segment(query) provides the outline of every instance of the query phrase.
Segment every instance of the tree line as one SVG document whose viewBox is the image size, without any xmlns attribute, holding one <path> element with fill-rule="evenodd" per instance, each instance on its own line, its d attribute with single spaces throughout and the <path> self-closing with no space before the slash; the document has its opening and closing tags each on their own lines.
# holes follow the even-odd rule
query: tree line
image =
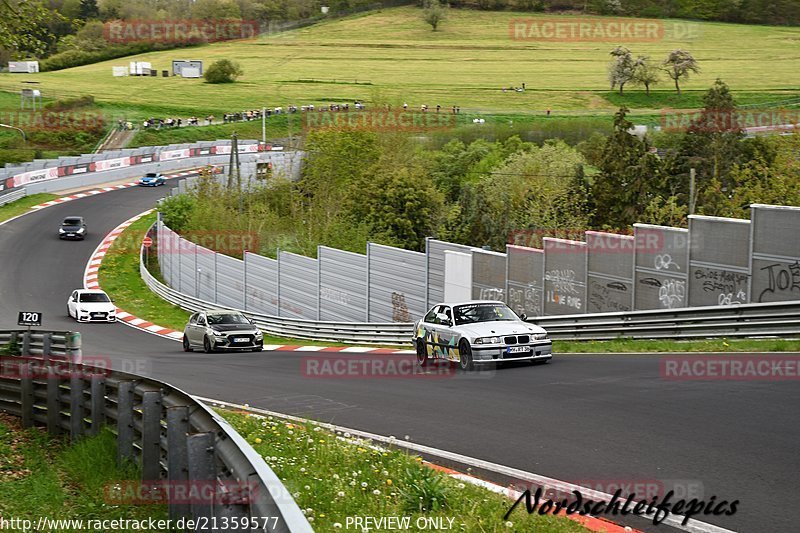
<svg viewBox="0 0 800 533">
<path fill-rule="evenodd" d="M 502 251 L 517 233 L 532 230 L 535 235 L 578 233 L 586 229 L 626 231 L 636 222 L 686 227 L 689 210 L 689 169 L 695 168 L 697 179 L 696 213 L 749 219 L 750 203 L 800 204 L 800 140 L 797 135 L 747 138 L 739 128 L 718 122 L 719 115 L 735 113 L 736 106 L 728 87 L 719 79 L 705 96 L 704 108 L 686 131 L 636 137 L 624 107 L 614 116 L 614 129 L 609 136 L 598 134 L 574 146 L 556 138 L 540 143 L 525 142 L 514 136 L 498 141 L 476 140 L 468 144 L 454 139 L 439 149 L 426 148 L 406 134 L 375 132 L 343 128 L 310 132 L 305 140 L 306 159 L 301 180 L 294 182 L 279 178 L 244 194 L 209 184 L 193 195 L 169 198 L 164 207 L 168 225 L 178 230 L 241 230 L 259 233 L 262 253 L 273 256 L 277 248 L 315 257 L 317 244 L 363 253 L 368 241 L 422 251 L 426 236 Z"/>
</svg>

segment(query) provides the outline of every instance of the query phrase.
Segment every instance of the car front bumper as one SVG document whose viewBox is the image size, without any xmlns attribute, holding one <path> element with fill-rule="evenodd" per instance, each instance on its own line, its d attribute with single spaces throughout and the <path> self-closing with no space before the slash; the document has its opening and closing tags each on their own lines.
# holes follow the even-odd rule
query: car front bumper
<svg viewBox="0 0 800 533">
<path fill-rule="evenodd" d="M 528 344 L 507 346 L 503 345 L 487 346 L 472 346 L 472 355 L 473 363 L 478 364 L 484 364 L 502 362 L 547 360 L 552 358 L 552 341 L 547 340 Z M 509 353 L 507 349 L 515 347 L 527 347 L 530 351 L 518 353 Z"/>
<path fill-rule="evenodd" d="M 241 342 L 235 343 L 230 339 L 238 335 L 230 335 L 226 338 L 220 338 L 216 337 L 213 339 L 214 345 L 214 349 L 219 350 L 232 350 L 230 351 L 239 350 L 252 350 L 256 349 L 259 350 L 263 349 L 263 339 L 257 339 L 251 334 L 242 334 L 241 337 L 250 337 L 247 342 Z"/>
</svg>

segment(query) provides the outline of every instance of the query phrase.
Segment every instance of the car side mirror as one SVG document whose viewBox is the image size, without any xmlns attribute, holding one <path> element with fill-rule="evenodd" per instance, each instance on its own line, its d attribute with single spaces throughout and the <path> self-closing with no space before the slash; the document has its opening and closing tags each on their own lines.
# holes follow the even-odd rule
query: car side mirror
<svg viewBox="0 0 800 533">
<path fill-rule="evenodd" d="M 528 319 L 528 316 L 524 313 L 523 312 L 520 316 L 520 319 L 524 321 Z"/>
</svg>

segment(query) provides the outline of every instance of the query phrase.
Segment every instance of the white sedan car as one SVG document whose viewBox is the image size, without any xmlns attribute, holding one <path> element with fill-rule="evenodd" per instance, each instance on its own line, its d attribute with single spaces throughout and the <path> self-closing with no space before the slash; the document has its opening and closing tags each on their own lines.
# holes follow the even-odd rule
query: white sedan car
<svg viewBox="0 0 800 533">
<path fill-rule="evenodd" d="M 97 289 L 79 289 L 72 292 L 68 300 L 67 305 L 68 315 L 80 322 L 116 322 L 116 308 L 113 302 L 104 291 Z"/>
<path fill-rule="evenodd" d="M 526 322 L 500 301 L 469 301 L 461 303 L 443 303 L 433 306 L 425 316 L 415 324 L 413 340 L 419 364 L 423 366 L 431 359 L 443 359 L 459 364 L 463 370 L 471 370 L 477 365 L 513 361 L 548 362 L 552 357 L 552 342 L 543 328 Z"/>
</svg>

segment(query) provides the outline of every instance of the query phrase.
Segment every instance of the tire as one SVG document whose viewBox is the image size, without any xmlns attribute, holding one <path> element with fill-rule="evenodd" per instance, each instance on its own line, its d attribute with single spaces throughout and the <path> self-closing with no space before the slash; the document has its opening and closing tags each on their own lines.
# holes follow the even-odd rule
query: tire
<svg viewBox="0 0 800 533">
<path fill-rule="evenodd" d="M 428 364 L 428 357 L 426 345 L 422 338 L 418 338 L 416 341 L 416 355 L 419 366 L 424 367 Z"/>
<path fill-rule="evenodd" d="M 204 352 L 207 353 L 213 353 L 214 349 L 211 343 L 208 338 L 209 337 L 204 337 L 203 348 L 204 346 Z"/>
<path fill-rule="evenodd" d="M 461 370 L 466 371 L 471 371 L 474 369 L 474 365 L 471 351 L 471 347 L 467 341 L 462 340 L 459 344 L 459 366 Z"/>
<path fill-rule="evenodd" d="M 184 335 L 182 340 L 183 350 L 185 352 L 191 352 L 193 351 L 186 335 Z"/>
</svg>

